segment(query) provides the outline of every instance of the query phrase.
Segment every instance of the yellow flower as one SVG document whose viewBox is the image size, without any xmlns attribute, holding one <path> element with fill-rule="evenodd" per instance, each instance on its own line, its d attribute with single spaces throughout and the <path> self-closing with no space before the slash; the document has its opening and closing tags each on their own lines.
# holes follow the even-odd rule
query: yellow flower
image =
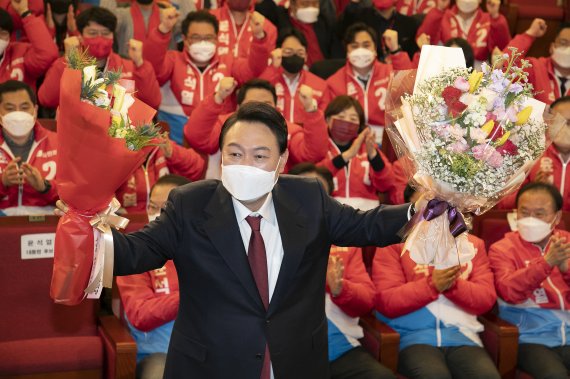
<svg viewBox="0 0 570 379">
<path fill-rule="evenodd" d="M 470 87 L 469 91 L 470 93 L 474 93 L 476 91 L 480 84 L 483 76 L 483 72 L 473 71 L 470 75 L 468 82 L 469 82 Z"/>
<path fill-rule="evenodd" d="M 521 111 L 517 114 L 517 121 L 514 123 L 517 125 L 521 125 L 525 124 L 530 116 L 532 111 L 532 107 L 531 106 L 527 106 Z"/>
<path fill-rule="evenodd" d="M 496 146 L 498 147 L 504 144 L 508 139 L 511 133 L 510 131 L 506 131 L 508 132 L 504 133 L 502 137 L 496 141 Z"/>
<path fill-rule="evenodd" d="M 494 121 L 492 120 L 490 120 L 486 122 L 481 128 L 488 136 L 491 131 L 492 131 L 494 126 Z"/>
</svg>

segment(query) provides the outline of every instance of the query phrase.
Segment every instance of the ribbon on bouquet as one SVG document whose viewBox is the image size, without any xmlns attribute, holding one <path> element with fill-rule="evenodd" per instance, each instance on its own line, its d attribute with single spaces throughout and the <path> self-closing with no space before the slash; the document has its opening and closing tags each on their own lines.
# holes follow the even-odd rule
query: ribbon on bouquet
<svg viewBox="0 0 570 379">
<path fill-rule="evenodd" d="M 104 262 L 85 290 L 86 294 L 94 292 L 102 282 L 104 287 L 111 288 L 112 284 L 114 260 L 114 251 L 113 238 L 111 228 L 124 229 L 128 226 L 129 220 L 114 213 L 119 210 L 121 206 L 120 202 L 114 197 L 107 208 L 102 212 L 96 214 L 90 221 L 91 226 L 101 232 L 104 243 L 103 248 L 104 257 L 96 257 L 98 260 L 103 258 Z M 95 248 L 96 253 L 99 250 Z"/>
<path fill-rule="evenodd" d="M 458 211 L 456 207 L 452 207 L 448 202 L 441 200 L 435 199 L 431 199 L 428 203 L 423 213 L 423 218 L 427 221 L 433 220 L 443 214 L 447 209 L 450 229 L 451 234 L 456 238 L 461 234 L 467 230 L 467 226 L 461 212 Z"/>
</svg>

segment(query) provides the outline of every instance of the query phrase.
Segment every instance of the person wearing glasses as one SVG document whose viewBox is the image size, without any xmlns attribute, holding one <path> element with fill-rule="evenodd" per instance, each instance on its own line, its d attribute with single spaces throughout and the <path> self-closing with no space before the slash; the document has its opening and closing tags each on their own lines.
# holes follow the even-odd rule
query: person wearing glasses
<svg viewBox="0 0 570 379">
<path fill-rule="evenodd" d="M 96 58 L 98 67 L 102 70 L 121 71 L 121 78 L 125 79 L 134 80 L 136 97 L 155 109 L 161 102 L 160 90 L 152 65 L 143 59 L 143 43 L 136 40 L 130 40 L 128 52 L 130 61 L 113 52 L 113 46 L 117 20 L 116 16 L 106 8 L 94 7 L 81 12 L 76 19 L 79 35 L 64 39 L 65 55 L 55 61 L 46 74 L 45 79 L 38 92 L 39 101 L 44 107 L 55 108 L 59 105 L 60 89 L 60 80 L 64 70 L 67 66 L 67 55 L 74 49 L 79 48 L 87 51 L 90 56 Z"/>
<path fill-rule="evenodd" d="M 209 95 L 214 93 L 221 79 L 226 76 L 235 78 L 239 84 L 260 75 L 266 67 L 272 46 L 266 36 L 264 29 L 265 18 L 256 12 L 251 15 L 249 25 L 252 30 L 253 38 L 248 58 L 235 58 L 231 53 L 220 56 L 217 52 L 219 23 L 215 16 L 206 11 L 190 12 L 182 23 L 182 32 L 184 36 L 184 51 L 167 51 L 172 32 L 179 15 L 175 8 L 167 8 L 161 14 L 161 22 L 157 28 L 150 31 L 147 41 L 148 47 L 145 51 L 145 56 L 154 66 L 159 84 L 163 86 L 168 83 L 164 88 L 164 100 L 159 108 L 158 119 L 168 122 L 170 127 L 170 138 L 182 146 L 183 140 L 183 127 L 195 108 Z M 234 100 L 227 111 L 232 111 L 236 108 Z"/>
</svg>

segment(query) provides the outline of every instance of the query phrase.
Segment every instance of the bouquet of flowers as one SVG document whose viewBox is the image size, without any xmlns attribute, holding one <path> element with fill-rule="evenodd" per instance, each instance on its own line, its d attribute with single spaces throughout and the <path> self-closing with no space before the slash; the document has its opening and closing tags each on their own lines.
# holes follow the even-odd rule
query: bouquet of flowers
<svg viewBox="0 0 570 379">
<path fill-rule="evenodd" d="M 555 129 L 566 124 L 562 119 L 545 114 L 545 104 L 533 99 L 533 89 L 524 70 L 530 63 L 519 58 L 521 54 L 514 50 L 500 57 L 492 67 L 484 63 L 480 72 L 467 69 L 461 49 L 426 45 L 422 51 L 418 71 L 401 71 L 392 79 L 387 105 L 387 132 L 412 184 L 430 200 L 424 212 L 417 214 L 409 225 L 405 249 L 416 262 L 444 268 L 469 261 L 476 253 L 464 234 L 467 228 L 463 213 L 481 214 L 491 208 L 503 197 L 517 189 L 537 159 L 543 154 L 549 143 L 549 125 Z"/>
<path fill-rule="evenodd" d="M 58 136 L 58 194 L 70 210 L 60 219 L 56 232 L 54 264 L 50 294 L 56 303 L 70 305 L 79 304 L 86 296 L 98 298 L 103 285 L 109 287 L 112 282 L 113 249 L 111 227 L 125 227 L 129 221 L 113 214 L 120 206 L 114 197 L 116 189 L 144 162 L 159 131 L 152 122 L 156 111 L 131 95 L 128 81 L 124 87 L 118 83 L 120 74 L 109 72 L 102 74 L 97 71 L 93 60 L 82 53 L 74 52 L 68 58 L 68 66 L 61 78 L 60 106 L 57 114 Z"/>
</svg>

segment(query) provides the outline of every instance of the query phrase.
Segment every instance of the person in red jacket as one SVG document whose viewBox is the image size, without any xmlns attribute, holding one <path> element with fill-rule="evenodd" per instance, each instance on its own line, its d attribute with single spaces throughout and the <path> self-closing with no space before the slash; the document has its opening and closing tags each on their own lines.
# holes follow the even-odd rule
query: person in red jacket
<svg viewBox="0 0 570 379">
<path fill-rule="evenodd" d="M 409 379 L 494 378 L 501 378 L 496 367 L 484 348 L 478 333 L 484 328 L 477 320 L 477 316 L 489 311 L 496 302 L 496 294 L 493 282 L 493 274 L 490 268 L 484 242 L 479 238 L 468 235 L 465 241 L 475 250 L 473 258 L 462 261 L 460 265 L 444 268 L 418 264 L 413 261 L 408 250 L 403 251 L 405 244 L 398 244 L 378 249 L 374 257 L 372 275 L 372 279 L 376 287 L 375 307 L 378 312 L 376 316 L 400 333 L 400 350 L 398 360 L 398 372 Z"/>
<path fill-rule="evenodd" d="M 27 0 L 22 0 L 19 2 L 13 0 L 14 5 L 12 9 L 22 15 L 21 22 L 22 26 L 27 33 L 29 42 L 16 42 L 10 40 L 10 36 L 14 28 L 14 23 L 12 18 L 6 10 L 0 8 L 0 83 L 12 79 L 26 82 L 35 92 L 37 79 L 43 75 L 58 56 L 58 51 L 57 47 L 51 38 L 43 17 L 31 14 L 27 7 Z"/>
<path fill-rule="evenodd" d="M 219 138 L 222 126 L 233 110 L 228 104 L 230 97 L 237 85 L 236 81 L 232 78 L 223 78 L 216 93 L 206 98 L 195 110 L 185 126 L 184 131 L 187 143 L 201 153 L 210 154 L 207 178 L 219 178 L 220 172 Z M 291 123 L 287 123 L 288 131 L 288 146 L 289 156 L 286 168 L 301 162 L 318 162 L 325 157 L 327 148 L 325 143 L 327 136 L 327 130 L 322 111 L 319 110 L 313 97 L 311 88 L 307 86 L 301 86 L 299 93 L 304 113 L 305 125 L 304 127 Z M 237 97 L 238 107 L 249 102 L 263 102 L 275 108 L 277 100 L 275 88 L 267 81 L 260 79 L 254 79 L 245 83 L 238 92 Z"/>
<path fill-rule="evenodd" d="M 165 91 L 164 100 L 159 110 L 158 119 L 169 122 L 171 132 L 169 137 L 179 144 L 183 141 L 183 126 L 196 107 L 215 91 L 220 79 L 227 75 L 233 77 L 241 84 L 261 74 L 267 65 L 271 48 L 264 29 L 265 18 L 256 12 L 252 15 L 249 22 L 254 37 L 248 58 L 236 58 L 231 54 L 219 56 L 216 53 L 219 29 L 219 24 L 217 18 L 206 11 L 190 12 L 182 23 L 182 32 L 185 39 L 183 51 L 167 51 L 171 33 L 178 17 L 177 11 L 173 8 L 167 8 L 161 14 L 161 22 L 158 28 L 150 31 L 145 56 L 153 65 L 156 71 L 158 81 Z"/>
<path fill-rule="evenodd" d="M 450 39 L 459 37 L 467 40 L 473 48 L 477 67 L 488 58 L 490 54 L 496 46 L 501 50 L 505 48 L 510 40 L 510 34 L 506 18 L 499 13 L 500 0 L 486 0 L 486 13 L 479 8 L 481 0 L 457 0 L 456 5 L 449 9 L 450 0 L 437 0 L 437 6 L 428 13 L 417 32 L 417 37 L 424 33 L 429 35 L 431 44 L 442 43 Z"/>
<path fill-rule="evenodd" d="M 560 132 L 552 136 L 553 142 L 548 148 L 544 154 L 533 167 L 522 185 L 533 182 L 542 182 L 552 184 L 556 187 L 561 194 L 564 201 L 563 206 L 563 211 L 570 211 L 570 128 L 567 123 Z M 570 96 L 566 96 L 556 100 L 551 106 L 551 109 L 556 112 L 562 115 L 566 120 L 570 120 Z M 500 209 L 512 209 L 516 207 L 516 200 L 517 192 L 504 198 L 496 207 Z"/>
<path fill-rule="evenodd" d="M 205 157 L 194 150 L 190 148 L 186 148 L 178 145 L 166 137 L 164 137 L 160 146 L 150 152 L 146 160 L 116 192 L 116 197 L 120 202 L 124 211 L 129 213 L 140 212 L 144 212 L 150 204 L 151 189 L 161 177 L 170 173 L 179 175 L 193 181 L 202 179 L 206 170 L 207 161 Z"/>
<path fill-rule="evenodd" d="M 219 29 L 217 49 L 217 55 L 222 56 L 228 54 L 238 57 L 247 58 L 253 38 L 252 29 L 250 25 L 250 19 L 255 13 L 252 9 L 252 0 L 228 0 L 220 8 L 209 10 L 217 19 L 219 23 Z M 277 29 L 270 21 L 266 20 L 263 24 L 263 28 L 267 41 L 270 46 L 274 46 L 277 38 Z"/>
<path fill-rule="evenodd" d="M 392 191 L 394 179 L 391 164 L 378 148 L 374 133 L 370 128 L 366 127 L 363 110 L 358 101 L 350 96 L 343 95 L 334 99 L 324 111 L 329 133 L 327 157 L 318 164 L 327 168 L 333 173 L 335 185 L 331 195 L 344 203 L 363 210 L 368 210 L 378 206 L 379 202 L 378 192 Z"/>
<path fill-rule="evenodd" d="M 124 59 L 112 51 L 114 34 L 117 23 L 117 17 L 105 8 L 94 7 L 81 12 L 76 19 L 77 27 L 80 35 L 69 37 L 64 41 L 66 54 L 76 48 L 86 49 L 90 55 L 97 59 L 97 66 L 102 70 L 108 70 L 121 71 L 121 78 L 135 80 L 136 96 L 151 107 L 157 108 L 161 100 L 160 90 L 152 65 L 143 59 L 143 47 L 141 41 L 130 40 L 129 54 L 130 60 Z M 56 60 L 48 71 L 44 81 L 38 92 L 39 103 L 46 107 L 55 108 L 59 105 L 60 81 L 62 74 L 67 65 L 65 55 Z"/>
<path fill-rule="evenodd" d="M 536 182 L 525 185 L 519 192 L 517 198 L 517 231 L 507 233 L 503 239 L 490 246 L 489 257 L 495 276 L 495 284 L 499 298 L 499 313 L 501 317 L 517 326 L 519 330 L 518 367 L 535 378 L 567 378 L 570 371 L 570 272 L 568 268 L 570 257 L 570 232 L 556 228 L 562 217 L 562 197 L 556 188 L 549 184 Z"/>
<path fill-rule="evenodd" d="M 324 95 L 326 88 L 326 83 L 324 80 L 305 69 L 305 65 L 307 58 L 307 41 L 304 35 L 296 29 L 286 29 L 280 33 L 277 42 L 277 48 L 272 53 L 272 64 L 264 71 L 260 77 L 267 80 L 275 87 L 277 95 L 277 108 L 284 116 L 288 122 L 295 123 L 303 125 L 305 121 L 303 118 L 304 114 L 302 105 L 298 94 L 300 89 L 304 84 L 311 88 L 318 107 L 322 110 L 326 107 L 324 100 Z"/>
<path fill-rule="evenodd" d="M 25 28 L 20 9 L 24 4 L 33 16 L 41 18 L 44 14 L 44 0 L 32 0 L 16 2 L 12 0 L 0 0 L 0 8 L 6 10 L 12 19 L 14 24 L 10 39 L 13 41 L 18 41 L 27 42 L 29 38 L 28 34 L 29 28 Z"/>
<path fill-rule="evenodd" d="M 385 124 L 385 103 L 390 76 L 394 69 L 411 69 L 411 62 L 407 53 L 400 50 L 398 43 L 398 33 L 392 30 L 387 30 L 384 34 L 383 39 L 388 50 L 391 54 L 389 58 L 391 64 L 379 62 L 376 58 L 378 42 L 376 32 L 366 24 L 356 23 L 347 29 L 344 41 L 347 52 L 347 64 L 327 80 L 327 92 L 325 96 L 325 103 L 329 102 L 336 97 L 342 95 L 347 95 L 358 99 L 364 110 L 366 124 L 370 126 L 376 133 L 378 144 L 382 139 L 383 128 Z"/>
<path fill-rule="evenodd" d="M 396 3 L 396 7 L 399 13 L 404 15 L 411 16 L 425 14 L 429 13 L 437 4 L 436 0 L 398 0 Z M 377 0 L 374 2 L 386 2 L 386 0 Z"/>
<path fill-rule="evenodd" d="M 118 276 L 116 280 L 127 324 L 137 344 L 137 378 L 146 379 L 163 378 L 166 356 L 174 321 L 178 312 L 179 302 L 179 289 L 177 272 L 173 263 L 170 259 L 162 268 L 135 275 L 123 276 Z M 187 179 L 176 175 L 167 175 L 160 178 L 152 187 L 149 204 L 147 212 L 150 223 L 159 216 L 161 209 L 165 206 L 170 190 L 191 182 Z"/>
<path fill-rule="evenodd" d="M 0 85 L 0 174 L 1 178 L 0 189 L 0 211 L 8 215 L 39 214 L 52 214 L 57 197 L 56 184 L 57 140 L 56 134 L 45 129 L 37 123 L 37 103 L 35 94 L 29 85 L 19 81 L 9 80 Z"/>
</svg>

